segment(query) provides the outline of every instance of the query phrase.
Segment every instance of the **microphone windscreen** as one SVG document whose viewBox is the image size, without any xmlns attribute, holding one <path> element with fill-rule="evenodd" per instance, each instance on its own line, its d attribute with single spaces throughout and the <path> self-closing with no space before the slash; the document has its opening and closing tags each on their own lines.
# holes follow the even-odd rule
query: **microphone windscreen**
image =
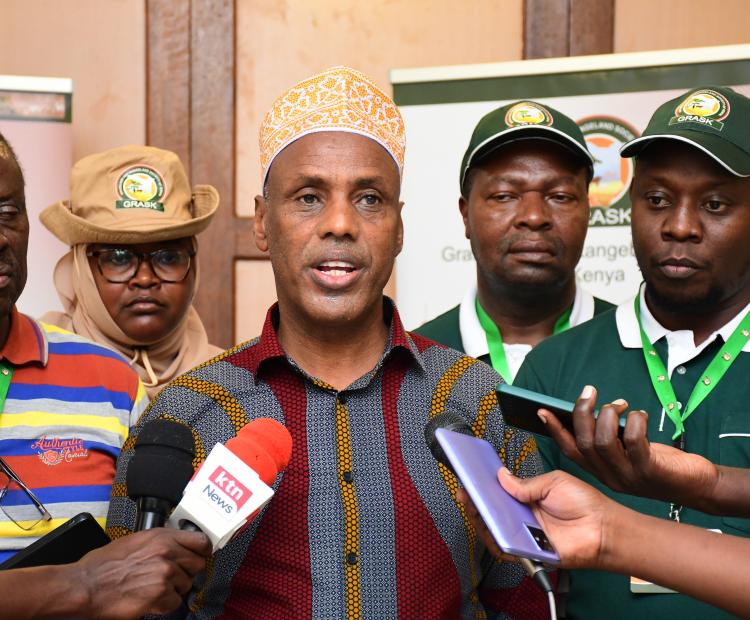
<svg viewBox="0 0 750 620">
<path fill-rule="evenodd" d="M 450 411 L 445 411 L 430 419 L 424 429 L 425 440 L 433 456 L 436 460 L 452 470 L 452 466 L 435 435 L 438 428 L 442 428 L 463 434 L 473 436 L 474 434 L 468 423 L 459 415 Z"/>
<path fill-rule="evenodd" d="M 290 459 L 292 447 L 292 439 L 288 429 L 274 419 L 260 418 L 251 421 L 238 432 L 237 436 L 226 442 L 225 447 L 253 469 L 267 485 L 271 485 L 280 471 L 285 469 Z"/>
<path fill-rule="evenodd" d="M 192 463 L 195 453 L 195 444 L 192 432 L 187 426 L 171 420 L 163 419 L 157 419 L 145 423 L 136 440 L 133 455 L 128 466 L 126 484 L 128 496 L 132 498 L 148 497 L 167 500 L 173 505 L 179 504 L 185 487 L 193 475 Z"/>
</svg>

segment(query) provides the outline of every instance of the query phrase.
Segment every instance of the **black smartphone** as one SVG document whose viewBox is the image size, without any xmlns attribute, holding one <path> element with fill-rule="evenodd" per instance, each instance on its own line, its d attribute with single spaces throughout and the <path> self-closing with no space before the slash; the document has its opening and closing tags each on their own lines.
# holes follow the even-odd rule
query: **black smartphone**
<svg viewBox="0 0 750 620">
<path fill-rule="evenodd" d="M 547 427 L 538 417 L 537 412 L 541 407 L 554 414 L 561 423 L 571 434 L 576 435 L 573 428 L 572 415 L 575 405 L 574 403 L 508 384 L 502 383 L 496 387 L 497 397 L 504 420 L 509 424 L 530 432 L 545 436 L 550 436 Z M 626 417 L 621 417 L 619 421 L 618 437 L 622 438 Z M 593 414 L 598 416 L 598 409 Z"/>
<path fill-rule="evenodd" d="M 52 531 L 9 558 L 0 565 L 0 570 L 4 570 L 47 565 L 56 565 L 72 563 L 77 561 L 90 551 L 101 547 L 109 543 L 110 539 L 91 514 L 83 512 L 75 516 Z"/>
</svg>

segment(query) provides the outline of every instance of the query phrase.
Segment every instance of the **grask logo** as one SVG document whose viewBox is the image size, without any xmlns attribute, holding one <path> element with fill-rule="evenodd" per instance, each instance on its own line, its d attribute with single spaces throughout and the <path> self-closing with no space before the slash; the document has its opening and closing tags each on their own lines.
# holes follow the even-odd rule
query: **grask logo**
<svg viewBox="0 0 750 620">
<path fill-rule="evenodd" d="M 670 119 L 669 125 L 684 123 L 697 123 L 721 131 L 724 125 L 722 121 L 730 114 L 730 106 L 728 100 L 719 92 L 708 89 L 701 89 L 691 93 L 675 108 L 675 116 Z"/>
<path fill-rule="evenodd" d="M 553 121 L 551 113 L 545 108 L 540 105 L 529 102 L 521 102 L 511 107 L 507 112 L 505 118 L 505 124 L 509 127 L 513 127 L 531 125 L 543 125 L 548 126 L 552 125 Z"/>
<path fill-rule="evenodd" d="M 163 177 L 154 169 L 147 166 L 142 165 L 129 168 L 122 173 L 117 182 L 117 191 L 121 199 L 116 201 L 115 207 L 119 209 L 142 208 L 164 211 L 164 207 L 161 201 L 165 193 Z"/>
<path fill-rule="evenodd" d="M 622 146 L 638 136 L 638 131 L 623 119 L 612 116 L 597 115 L 577 120 L 583 134 L 588 148 L 594 159 L 594 173 L 589 188 L 589 197 L 591 209 L 590 226 L 615 225 L 626 225 L 630 223 L 629 219 L 630 207 L 627 193 L 633 174 L 633 163 L 630 158 L 620 158 L 619 151 Z"/>
<path fill-rule="evenodd" d="M 222 466 L 218 466 L 209 476 L 209 480 L 220 489 L 235 503 L 237 510 L 240 510 L 242 507 L 252 495 L 252 492 L 240 482 Z"/>
</svg>

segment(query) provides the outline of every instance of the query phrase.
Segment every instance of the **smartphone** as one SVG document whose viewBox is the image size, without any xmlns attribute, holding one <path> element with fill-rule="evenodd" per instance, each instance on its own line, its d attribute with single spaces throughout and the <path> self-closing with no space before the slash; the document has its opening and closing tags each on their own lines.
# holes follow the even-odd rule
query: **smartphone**
<svg viewBox="0 0 750 620">
<path fill-rule="evenodd" d="M 515 499 L 504 490 L 497 478 L 497 471 L 503 464 L 494 449 L 486 440 L 440 428 L 435 435 L 458 477 L 499 547 L 507 553 L 553 565 L 559 564 L 560 559 L 529 507 Z"/>
<path fill-rule="evenodd" d="M 80 513 L 56 528 L 52 531 L 9 558 L 0 565 L 0 570 L 47 565 L 56 565 L 76 562 L 88 552 L 108 544 L 111 540 L 92 515 L 84 512 Z"/>
<path fill-rule="evenodd" d="M 574 403 L 504 383 L 499 383 L 496 388 L 496 392 L 503 418 L 507 423 L 518 428 L 541 435 L 549 436 L 549 432 L 546 426 L 537 415 L 538 409 L 543 408 L 554 414 L 561 423 L 571 434 L 575 435 L 572 418 Z M 623 415 L 619 420 L 618 436 L 622 439 L 626 419 Z M 594 416 L 598 416 L 598 410 L 594 410 Z"/>
</svg>

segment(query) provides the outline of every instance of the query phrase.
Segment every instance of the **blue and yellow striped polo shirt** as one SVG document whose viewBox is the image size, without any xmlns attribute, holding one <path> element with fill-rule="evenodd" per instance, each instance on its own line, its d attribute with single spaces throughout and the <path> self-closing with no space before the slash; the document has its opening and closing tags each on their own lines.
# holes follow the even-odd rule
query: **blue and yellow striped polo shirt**
<svg viewBox="0 0 750 620">
<path fill-rule="evenodd" d="M 0 455 L 46 507 L 53 519 L 27 531 L 19 527 L 0 509 L 0 562 L 80 512 L 90 512 L 103 525 L 107 513 L 116 461 L 129 430 L 147 404 L 147 397 L 138 376 L 120 354 L 60 328 L 33 320 L 13 309 L 8 338 L 0 354 L 13 368 L 12 379 L 0 417 Z M 22 504 L 28 507 L 29 524 L 37 513 L 29 503 L 25 493 L 12 485 L 2 500 L 16 518 L 26 516 L 26 507 L 17 512 Z"/>
</svg>

